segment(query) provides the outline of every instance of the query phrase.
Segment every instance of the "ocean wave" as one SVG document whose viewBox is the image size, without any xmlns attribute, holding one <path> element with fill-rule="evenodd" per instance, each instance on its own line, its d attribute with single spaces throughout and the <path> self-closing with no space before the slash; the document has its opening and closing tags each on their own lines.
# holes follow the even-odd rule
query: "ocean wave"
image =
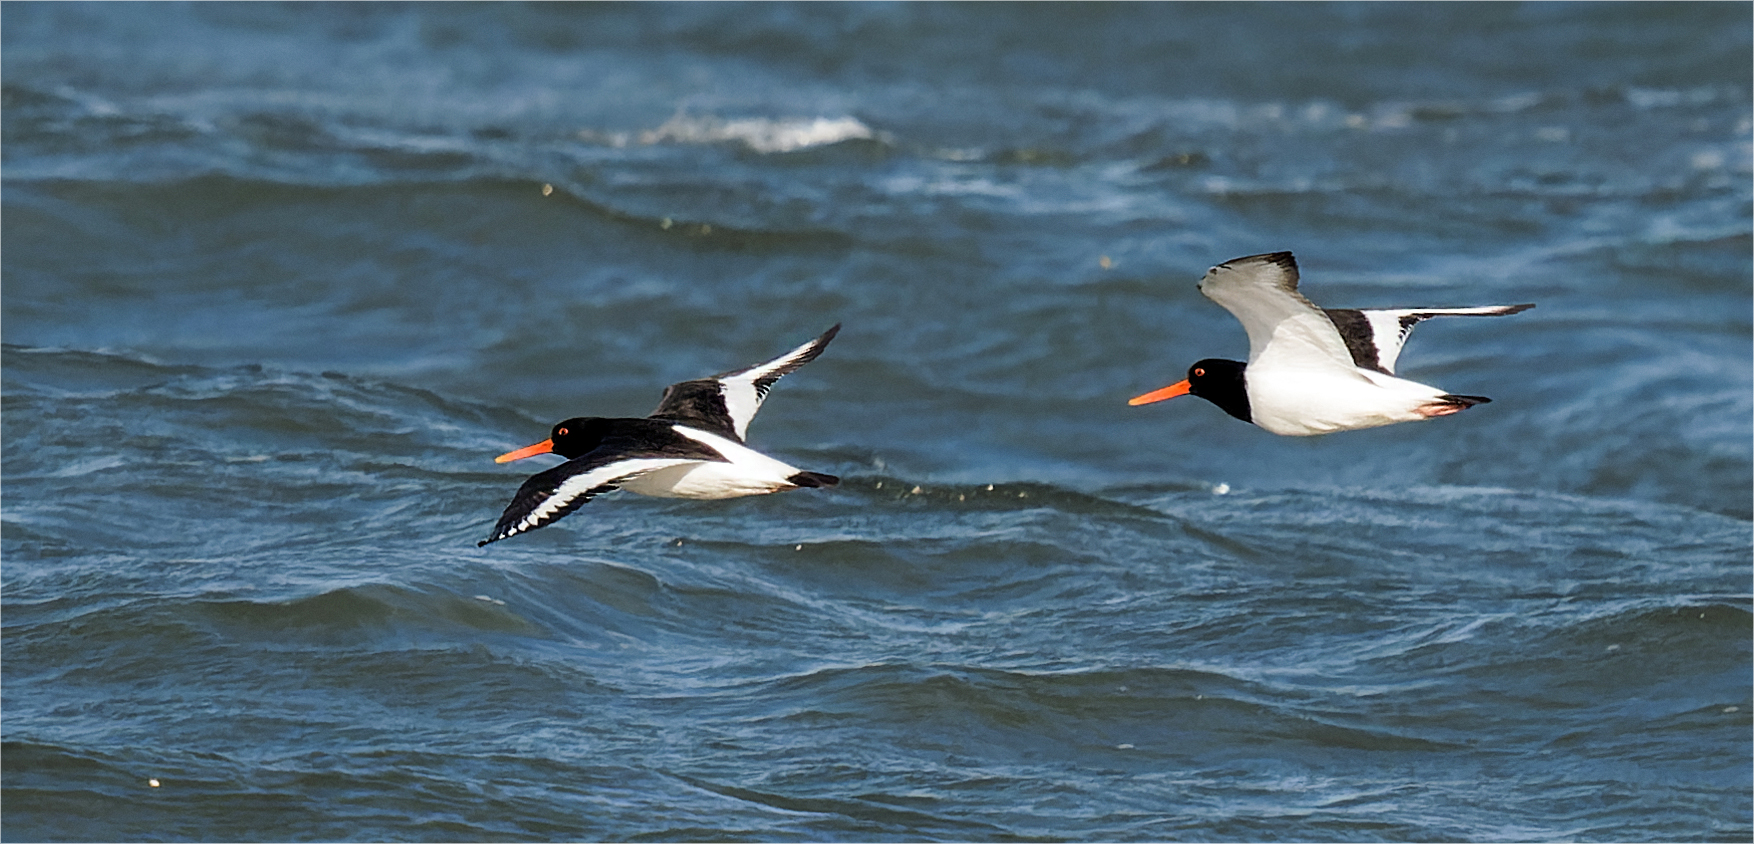
<svg viewBox="0 0 1754 844">
<path fill-rule="evenodd" d="M 741 692 L 768 698 L 762 706 L 784 714 L 773 716 L 786 723 L 830 725 L 847 717 L 908 725 L 916 741 L 966 753 L 976 745 L 1022 760 L 1040 754 L 1078 756 L 1095 752 L 1123 765 L 1129 757 L 1143 764 L 1186 755 L 1211 761 L 1215 756 L 1252 754 L 1250 748 L 1293 742 L 1340 749 L 1387 751 L 1437 751 L 1456 746 L 1449 740 L 1428 738 L 1369 726 L 1367 719 L 1342 714 L 1319 694 L 1267 687 L 1210 670 L 1170 667 L 1145 667 L 1039 671 L 1003 670 L 950 665 L 882 664 L 821 670 L 776 681 L 764 689 Z"/>
<path fill-rule="evenodd" d="M 263 453 L 244 443 L 252 440 L 272 453 L 358 448 L 361 454 L 372 450 L 367 444 L 388 435 L 436 444 L 474 428 L 527 421 L 504 410 L 381 379 L 357 377 L 334 371 L 308 372 L 250 364 L 220 367 L 167 363 L 131 351 L 4 346 L 10 407 L 32 415 L 86 409 L 111 420 L 101 433 L 89 428 L 71 432 L 52 425 L 30 427 L 33 453 L 47 447 L 74 449 L 100 434 L 115 446 L 174 432 L 209 448 L 209 456 L 246 460 Z M 157 420 L 151 432 L 129 423 L 140 416 Z M 498 443 L 484 439 L 468 445 L 488 451 Z M 227 432 L 237 445 L 219 448 Z"/>
<path fill-rule="evenodd" d="M 209 619 L 240 632 L 246 631 L 270 639 L 291 635 L 341 635 L 348 631 L 398 627 L 457 627 L 474 631 L 534 636 L 541 628 L 506 607 L 505 601 L 484 595 L 468 597 L 445 592 L 382 584 L 342 588 L 292 600 L 263 602 L 250 600 L 202 601 L 194 607 Z"/>
<path fill-rule="evenodd" d="M 1161 519 L 1164 513 L 1112 498 L 1048 483 L 1015 481 L 980 484 L 912 481 L 896 475 L 849 475 L 842 480 L 845 491 L 892 503 L 913 503 L 939 510 L 1008 512 L 1048 508 L 1068 513 L 1109 517 L 1128 516 Z M 1210 488 L 1194 484 L 1166 484 L 1156 488 L 1185 492 Z"/>
<path fill-rule="evenodd" d="M 687 202 L 680 211 L 673 203 L 654 203 L 636 193 L 602 185 L 591 173 L 559 175 L 536 165 L 446 170 L 269 171 L 253 166 L 214 168 L 197 176 L 160 176 L 146 184 L 119 185 L 113 181 L 64 180 L 53 174 L 10 174 L 8 205 L 19 231 L 42 225 L 63 232 L 109 223 L 87 216 L 63 218 L 68 206 L 60 198 L 71 192 L 94 204 L 119 208 L 172 204 L 224 211 L 229 220 L 216 224 L 217 251 L 236 248 L 223 233 L 235 227 L 248 232 L 285 209 L 312 203 L 354 209 L 315 226 L 312 237 L 344 236 L 348 217 L 390 207 L 402 209 L 442 195 L 446 202 L 465 202 L 498 227 L 522 228 L 536 237 L 558 229 L 572 236 L 626 245 L 630 234 L 647 240 L 643 249 L 661 250 L 678 247 L 691 250 L 787 255 L 845 251 L 860 239 L 835 226 L 779 217 L 763 220 Z M 385 299 L 402 280 L 390 274 L 365 283 L 342 285 L 338 280 L 310 291 L 332 293 L 322 304 L 323 311 L 362 317 L 381 313 Z M 230 290 L 240 281 L 225 272 L 198 278 L 216 290 Z M 62 295 L 79 295 L 84 278 L 57 279 Z M 644 286 L 618 286 L 605 294 L 621 296 L 641 293 Z M 434 295 L 447 299 L 461 291 L 435 288 Z M 457 355 L 455 347 L 448 345 L 433 356 Z M 521 274 L 511 273 L 505 284 L 523 284 Z M 535 282 L 538 286 L 569 280 L 563 277 Z M 272 285 L 252 277 L 251 285 Z"/>
<path fill-rule="evenodd" d="M 1018 6 L 890 5 L 108 5 L 3 3 L 5 219 L 4 551 L 5 839 L 588 840 L 1517 840 L 1749 838 L 1750 649 L 1747 8 L 1731 4 Z M 1316 438 L 1276 438 L 1202 403 L 1130 412 L 1124 399 L 1203 354 L 1241 355 L 1244 333 L 1194 288 L 1201 269 L 1235 254 L 1296 248 L 1316 300 L 1340 307 L 1539 301 L 1528 316 L 1421 330 L 1408 376 L 1496 399 L 1457 419 Z M 492 463 L 571 415 L 648 413 L 665 384 L 766 358 L 837 320 L 847 329 L 823 360 L 787 378 L 755 424 L 751 447 L 843 479 L 840 487 L 711 502 L 606 494 L 543 531 L 476 548 L 521 482 L 561 459 Z"/>
<path fill-rule="evenodd" d="M 984 823 L 974 819 L 897 805 L 874 794 L 861 795 L 856 799 L 802 796 L 744 787 L 680 773 L 670 773 L 680 781 L 720 797 L 750 804 L 762 811 L 814 817 L 817 822 L 810 825 L 815 829 L 869 837 L 873 832 L 910 837 L 942 836 L 947 839 L 970 840 L 994 836 L 1008 838 L 1015 834 L 1003 826 Z M 725 831 L 715 826 L 654 831 L 653 840 L 701 840 L 721 837 Z M 846 818 L 844 826 L 835 824 L 832 818 Z"/>
<path fill-rule="evenodd" d="M 851 141 L 872 141 L 887 145 L 893 142 L 887 133 L 879 132 L 852 116 L 796 118 L 724 118 L 709 116 L 695 116 L 680 112 L 655 128 L 634 133 L 581 130 L 579 136 L 582 140 L 619 147 L 631 145 L 736 143 L 760 154 L 787 153 Z"/>
</svg>

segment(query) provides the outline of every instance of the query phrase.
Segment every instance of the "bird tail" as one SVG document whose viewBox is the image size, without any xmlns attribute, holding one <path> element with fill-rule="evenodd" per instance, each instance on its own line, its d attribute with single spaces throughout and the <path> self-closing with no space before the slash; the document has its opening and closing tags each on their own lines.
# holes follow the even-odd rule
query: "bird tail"
<svg viewBox="0 0 1754 844">
<path fill-rule="evenodd" d="M 1449 394 L 1441 394 L 1429 403 L 1417 408 L 1415 411 L 1426 418 L 1432 418 L 1454 414 L 1478 404 L 1487 403 L 1492 400 L 1486 397 Z"/>
<path fill-rule="evenodd" d="M 1442 394 L 1439 399 L 1447 403 L 1457 405 L 1460 410 L 1479 404 L 1488 403 L 1492 401 L 1489 397 L 1449 394 Z"/>
<path fill-rule="evenodd" d="M 797 487 L 819 488 L 836 486 L 840 479 L 836 476 L 821 473 L 806 471 L 801 471 L 788 477 L 787 481 Z"/>
</svg>

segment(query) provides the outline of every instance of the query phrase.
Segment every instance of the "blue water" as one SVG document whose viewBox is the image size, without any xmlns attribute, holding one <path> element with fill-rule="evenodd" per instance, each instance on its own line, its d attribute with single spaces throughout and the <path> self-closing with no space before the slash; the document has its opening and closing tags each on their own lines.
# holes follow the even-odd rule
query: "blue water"
<svg viewBox="0 0 1754 844">
<path fill-rule="evenodd" d="M 0 359 L 4 497 L 0 504 L 0 836 L 8 840 L 1747 840 L 1754 835 L 1754 222 L 1749 4 L 510 5 L 8 4 L 0 5 Z M 1241 327 L 1194 288 L 1211 264 L 1282 248 L 1297 253 L 1306 294 L 1330 307 L 1539 303 L 1523 315 L 1422 324 L 1399 364 L 1403 376 L 1495 401 L 1450 418 L 1311 439 L 1274 437 L 1194 398 L 1132 409 L 1125 399 L 1178 379 L 1194 359 L 1246 355 Z M 707 503 L 606 494 L 552 527 L 476 549 L 533 463 L 492 463 L 569 415 L 644 415 L 667 384 L 767 359 L 844 322 L 824 356 L 780 383 L 750 430 L 752 446 L 844 480 L 840 488 Z"/>
</svg>

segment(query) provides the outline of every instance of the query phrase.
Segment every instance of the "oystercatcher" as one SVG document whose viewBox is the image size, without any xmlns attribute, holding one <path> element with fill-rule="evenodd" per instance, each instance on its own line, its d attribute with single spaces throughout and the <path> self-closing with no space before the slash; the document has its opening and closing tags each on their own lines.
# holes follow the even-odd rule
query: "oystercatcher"
<svg viewBox="0 0 1754 844">
<path fill-rule="evenodd" d="M 574 511 L 596 495 L 619 489 L 650 496 L 698 499 L 719 499 L 770 493 L 787 489 L 833 487 L 840 480 L 833 475 L 804 471 L 750 449 L 743 443 L 747 427 L 776 380 L 818 357 L 841 328 L 838 323 L 817 338 L 771 361 L 707 378 L 676 383 L 667 388 L 657 408 L 646 419 L 575 417 L 555 424 L 548 440 L 496 457 L 499 464 L 551 452 L 568 458 L 567 462 L 531 476 L 518 490 L 491 534 L 480 546 L 544 526 Z"/>
<path fill-rule="evenodd" d="M 1395 363 L 1411 330 L 1419 321 L 1436 316 L 1501 316 L 1525 311 L 1535 304 L 1454 308 L 1356 309 L 1320 309 L 1297 291 L 1299 276 L 1292 252 L 1278 252 L 1238 258 L 1211 268 L 1198 285 L 1201 293 L 1233 314 L 1248 333 L 1250 348 L 1248 363 L 1219 359 L 1203 359 L 1189 368 L 1187 379 L 1128 401 L 1135 406 L 1190 394 L 1206 399 L 1234 417 L 1284 436 L 1309 436 L 1446 416 L 1491 400 L 1485 397 L 1454 394 L 1394 376 Z"/>
</svg>

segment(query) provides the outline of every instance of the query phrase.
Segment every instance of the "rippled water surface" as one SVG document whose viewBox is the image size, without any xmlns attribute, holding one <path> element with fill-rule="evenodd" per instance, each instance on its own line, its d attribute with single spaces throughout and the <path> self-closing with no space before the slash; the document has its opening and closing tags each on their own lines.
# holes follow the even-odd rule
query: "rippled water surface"
<svg viewBox="0 0 1754 844">
<path fill-rule="evenodd" d="M 1748 840 L 1754 833 L 1750 570 L 1754 379 L 1751 321 L 1750 14 L 1747 4 L 1471 5 L 104 5 L 9 3 L 0 8 L 3 132 L 3 816 L 7 840 Z M 1132 409 L 1125 398 L 1176 380 L 1194 359 L 1246 355 L 1241 327 L 1194 289 L 1208 265 L 1281 248 L 1297 252 L 1306 294 L 1329 307 L 1539 303 L 1513 318 L 1432 321 L 1415 332 L 1400 373 L 1494 402 L 1445 419 L 1314 439 L 1276 438 L 1194 398 Z M 476 549 L 531 465 L 491 462 L 569 415 L 644 415 L 667 384 L 777 356 L 838 321 L 846 327 L 821 358 L 780 383 L 751 430 L 752 446 L 845 480 L 839 488 L 709 503 L 606 494 L 552 527 Z"/>
</svg>

